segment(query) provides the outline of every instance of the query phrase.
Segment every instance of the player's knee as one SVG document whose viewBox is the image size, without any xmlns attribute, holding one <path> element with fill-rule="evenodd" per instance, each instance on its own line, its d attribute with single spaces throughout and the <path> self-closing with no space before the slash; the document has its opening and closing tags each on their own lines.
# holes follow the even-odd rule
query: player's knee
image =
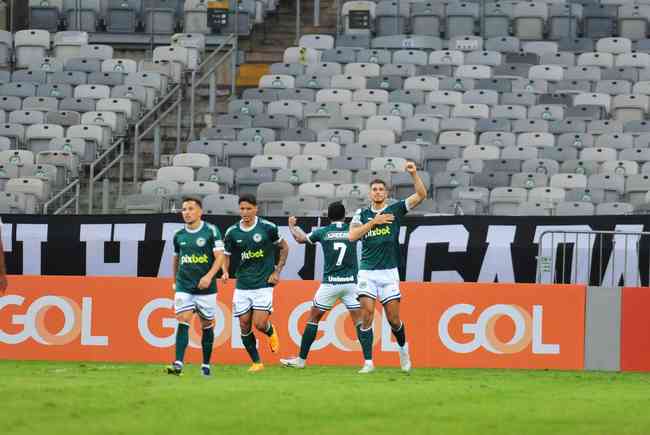
<svg viewBox="0 0 650 435">
<path fill-rule="evenodd" d="M 398 329 L 401 325 L 401 320 L 399 314 L 395 313 L 390 313 L 392 314 L 387 314 L 387 320 L 392 329 Z"/>
<path fill-rule="evenodd" d="M 266 321 L 262 322 L 255 322 L 254 326 L 256 327 L 254 328 L 261 332 L 265 332 L 268 328 L 268 322 Z"/>
<path fill-rule="evenodd" d="M 214 320 L 201 320 L 201 323 L 202 329 L 214 328 L 215 324 Z"/>
</svg>

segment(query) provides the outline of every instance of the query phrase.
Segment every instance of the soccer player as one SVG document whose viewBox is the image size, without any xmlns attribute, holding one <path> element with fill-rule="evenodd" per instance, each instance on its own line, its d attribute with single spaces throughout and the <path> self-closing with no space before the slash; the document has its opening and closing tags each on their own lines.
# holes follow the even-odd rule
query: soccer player
<svg viewBox="0 0 650 435">
<path fill-rule="evenodd" d="M 406 372 L 410 371 L 411 363 L 404 325 L 400 318 L 400 303 L 401 295 L 399 287 L 399 235 L 401 218 L 427 198 L 427 190 L 418 174 L 414 163 L 408 162 L 405 169 L 412 177 L 416 192 L 406 199 L 387 205 L 388 191 L 385 181 L 377 179 L 370 182 L 370 207 L 357 210 L 350 225 L 349 240 L 354 241 L 362 239 L 362 255 L 358 277 L 358 295 L 361 306 L 362 325 L 358 334 L 364 354 L 365 362 L 359 373 L 371 373 L 374 369 L 372 358 L 373 333 L 372 324 L 376 299 L 383 305 L 386 317 L 398 344 L 401 369 Z"/>
<path fill-rule="evenodd" d="M 257 372 L 264 369 L 258 353 L 256 339 L 252 327 L 268 336 L 271 352 L 278 353 L 280 343 L 277 332 L 270 321 L 270 315 L 273 309 L 273 288 L 279 281 L 281 272 L 286 262 L 289 250 L 287 242 L 280 236 L 276 225 L 257 216 L 257 203 L 254 195 L 246 194 L 239 197 L 239 204 L 241 220 L 227 229 L 225 236 L 225 254 L 224 269 L 228 270 L 230 263 L 230 256 L 236 251 L 241 255 L 236 274 L 237 280 L 233 300 L 233 315 L 239 319 L 242 341 L 253 363 L 248 371 Z M 278 261 L 276 265 L 276 253 L 279 247 Z M 222 277 L 228 279 L 227 273 Z"/>
<path fill-rule="evenodd" d="M 173 262 L 173 271 L 175 278 L 175 312 L 178 323 L 176 334 L 176 355 L 174 363 L 166 369 L 168 374 L 181 375 L 185 352 L 188 344 L 190 323 L 195 312 L 200 316 L 202 331 L 202 343 L 203 361 L 201 371 L 204 376 L 211 376 L 210 362 L 214 340 L 214 323 L 216 308 L 216 296 L 217 290 L 215 276 L 223 264 L 223 242 L 219 230 L 213 225 L 202 221 L 202 204 L 199 198 L 184 198 L 182 204 L 182 217 L 186 227 L 177 231 L 173 238 L 174 257 Z"/>
<path fill-rule="evenodd" d="M 357 282 L 358 264 L 356 249 L 356 242 L 351 242 L 348 237 L 349 225 L 344 222 L 345 216 L 345 206 L 340 202 L 334 202 L 328 208 L 328 218 L 332 221 L 329 225 L 306 234 L 302 229 L 296 226 L 297 220 L 293 216 L 289 218 L 289 229 L 296 242 L 315 244 L 320 242 L 324 255 L 324 265 L 323 280 L 314 297 L 312 309 L 301 339 L 300 352 L 298 357 L 280 360 L 285 367 L 304 368 L 310 348 L 316 337 L 318 329 L 318 323 L 327 311 L 331 310 L 337 300 L 341 300 L 348 310 L 358 333 L 360 328 L 360 305 L 357 299 Z"/>
</svg>

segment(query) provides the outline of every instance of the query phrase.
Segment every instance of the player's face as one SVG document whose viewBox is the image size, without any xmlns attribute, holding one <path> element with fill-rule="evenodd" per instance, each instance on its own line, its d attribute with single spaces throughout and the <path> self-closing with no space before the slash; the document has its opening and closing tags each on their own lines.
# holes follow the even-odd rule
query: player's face
<svg viewBox="0 0 650 435">
<path fill-rule="evenodd" d="M 245 224 L 251 224 L 254 220 L 257 213 L 257 206 L 245 201 L 239 204 L 240 216 Z"/>
<path fill-rule="evenodd" d="M 370 186 L 370 199 L 373 203 L 378 204 L 382 204 L 385 202 L 387 195 L 387 191 L 385 185 L 380 183 L 376 183 Z"/>
<path fill-rule="evenodd" d="M 185 201 L 182 206 L 182 218 L 186 224 L 190 225 L 196 222 L 201 219 L 202 213 L 202 209 L 198 205 L 198 204 L 193 201 Z"/>
</svg>

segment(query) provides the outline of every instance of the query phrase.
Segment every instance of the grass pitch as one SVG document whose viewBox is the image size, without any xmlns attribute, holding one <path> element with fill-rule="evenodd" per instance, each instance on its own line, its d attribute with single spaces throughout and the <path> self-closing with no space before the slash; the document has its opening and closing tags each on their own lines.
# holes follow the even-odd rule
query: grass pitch
<svg viewBox="0 0 650 435">
<path fill-rule="evenodd" d="M 1 362 L 0 366 L 0 434 L 248 434 L 396 434 L 401 435 L 424 434 L 584 434 L 595 435 L 650 434 L 650 375 L 529 371 L 416 369 L 408 376 L 393 368 L 381 368 L 371 375 L 357 375 L 355 368 L 309 367 L 303 371 L 270 366 L 262 373 L 248 374 L 244 366 L 215 366 L 213 378 L 202 378 L 196 365 L 187 366 L 183 378 L 162 375 L 162 366 L 92 363 Z"/>
</svg>

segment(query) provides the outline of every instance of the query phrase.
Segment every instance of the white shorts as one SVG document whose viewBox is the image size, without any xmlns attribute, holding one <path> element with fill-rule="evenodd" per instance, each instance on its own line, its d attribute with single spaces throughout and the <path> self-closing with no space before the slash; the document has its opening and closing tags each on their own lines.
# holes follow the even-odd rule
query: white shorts
<svg viewBox="0 0 650 435">
<path fill-rule="evenodd" d="M 332 284 L 322 283 L 314 296 L 313 305 L 323 311 L 327 311 L 332 309 L 337 300 L 341 300 L 348 310 L 359 309 L 360 305 L 357 299 L 357 287 L 356 283 L 340 284 Z"/>
<path fill-rule="evenodd" d="M 176 292 L 175 297 L 175 314 L 177 315 L 183 312 L 190 311 L 194 311 L 202 318 L 206 320 L 214 320 L 217 304 L 217 297 L 216 293 L 213 294 L 199 295 L 182 292 Z"/>
<path fill-rule="evenodd" d="M 360 270 L 358 274 L 358 296 L 366 296 L 379 301 L 384 304 L 393 300 L 397 300 L 401 299 L 401 295 L 399 287 L 399 273 L 397 269 L 375 270 Z"/>
<path fill-rule="evenodd" d="M 239 317 L 251 310 L 255 310 L 273 312 L 273 288 L 271 287 L 253 290 L 247 290 L 235 289 L 233 297 L 233 314 L 235 317 Z"/>
</svg>

